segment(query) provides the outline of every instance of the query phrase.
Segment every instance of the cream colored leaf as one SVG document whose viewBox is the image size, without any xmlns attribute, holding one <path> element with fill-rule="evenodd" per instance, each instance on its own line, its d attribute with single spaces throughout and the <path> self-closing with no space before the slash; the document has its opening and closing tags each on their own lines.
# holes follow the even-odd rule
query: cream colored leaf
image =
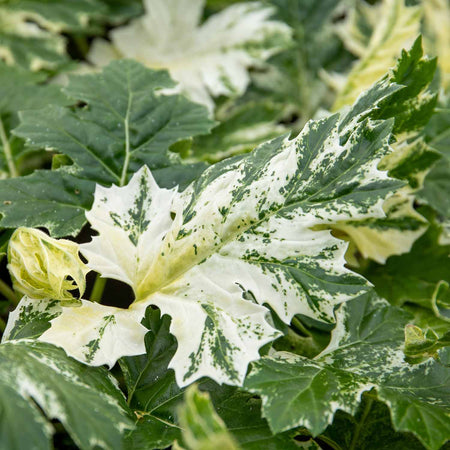
<svg viewBox="0 0 450 450">
<path fill-rule="evenodd" d="M 93 268 L 107 278 L 112 278 L 125 282 L 133 288 L 136 298 L 142 299 L 141 284 L 146 277 L 151 272 L 152 264 L 160 250 L 163 240 L 168 240 L 168 233 L 173 221 L 171 214 L 175 214 L 173 203 L 176 197 L 177 189 L 161 189 L 156 183 L 148 168 L 144 167 L 136 173 L 126 187 L 120 187 L 114 186 L 107 188 L 97 185 L 95 193 L 95 199 L 91 210 L 85 214 L 92 227 L 100 234 L 89 243 L 81 246 L 83 255 L 88 259 L 88 266 Z"/>
<path fill-rule="evenodd" d="M 438 63 L 440 67 L 442 75 L 442 85 L 445 91 L 450 90 L 450 5 L 448 0 L 424 0 L 423 3 L 425 23 L 425 42 L 430 53 L 438 56 Z"/>
<path fill-rule="evenodd" d="M 85 300 L 81 300 L 82 305 L 78 307 L 63 307 L 61 314 L 51 320 L 51 327 L 40 336 L 39 340 L 63 347 L 68 355 L 82 362 L 95 366 L 106 364 L 111 368 L 121 356 L 145 354 L 144 336 L 148 330 L 140 322 L 145 313 L 146 305 L 141 303 L 134 304 L 128 309 L 109 307 Z"/>
<path fill-rule="evenodd" d="M 333 107 L 335 111 L 346 105 L 352 104 L 363 91 L 368 88 L 388 71 L 394 64 L 402 49 L 410 46 L 420 32 L 421 8 L 414 6 L 405 6 L 405 0 L 384 0 L 380 6 L 366 6 L 353 10 L 348 19 L 345 26 L 339 26 L 337 31 L 349 50 L 354 52 L 360 58 L 350 72 L 343 88 L 338 94 Z M 367 28 L 373 27 L 372 31 L 368 40 Z M 365 30 L 361 30 L 361 24 L 365 24 Z"/>
<path fill-rule="evenodd" d="M 410 251 L 415 241 L 426 231 L 428 224 L 426 220 L 418 213 L 414 210 L 413 205 L 414 198 L 403 191 L 400 191 L 391 197 L 383 204 L 383 208 L 386 214 L 386 218 L 376 219 L 368 222 L 354 223 L 350 222 L 338 224 L 333 228 L 342 231 L 348 235 L 355 244 L 358 250 L 364 258 L 369 258 L 381 264 L 385 263 L 388 257 L 395 255 L 399 255 Z"/>
</svg>

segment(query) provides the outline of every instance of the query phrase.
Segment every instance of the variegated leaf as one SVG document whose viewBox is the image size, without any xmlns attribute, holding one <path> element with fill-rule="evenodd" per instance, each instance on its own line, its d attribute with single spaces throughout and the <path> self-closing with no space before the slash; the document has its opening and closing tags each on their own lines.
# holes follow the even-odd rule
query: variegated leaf
<svg viewBox="0 0 450 450">
<path fill-rule="evenodd" d="M 55 431 L 50 421 L 56 419 L 64 426 L 78 448 L 85 450 L 100 448 L 121 450 L 123 437 L 126 431 L 132 427 L 132 415 L 120 390 L 115 379 L 103 368 L 89 368 L 66 356 L 63 351 L 54 346 L 33 340 L 19 340 L 0 344 L 0 449 L 50 449 L 52 445 L 52 436 Z"/>
<path fill-rule="evenodd" d="M 440 284 L 450 282 L 450 244 L 440 245 L 440 239 L 442 235 L 442 227 L 438 225 L 428 210 L 427 218 L 431 222 L 427 232 L 415 242 L 409 253 L 390 257 L 383 266 L 373 262 L 366 266 L 362 271 L 363 275 L 369 279 L 375 286 L 378 293 L 388 300 L 392 304 L 400 306 L 408 302 L 417 304 L 434 311 L 439 316 L 439 309 L 435 301 L 436 293 Z M 440 306 L 449 310 L 449 304 Z"/>
<path fill-rule="evenodd" d="M 26 1 L 4 1 L 0 6 L 0 55 L 9 65 L 19 65 L 35 71 L 43 69 L 54 70 L 67 63 L 69 59 L 66 53 L 66 39 L 60 33 L 69 31 L 84 32 L 92 25 L 92 19 L 97 19 L 108 12 L 106 6 L 99 0 L 86 0 L 70 1 L 50 0 L 44 1 L 30 0 Z"/>
<path fill-rule="evenodd" d="M 413 432 L 427 448 L 437 450 L 447 441 L 450 431 L 450 397 L 448 388 L 450 369 L 431 359 L 420 364 L 410 365 L 404 361 L 403 344 L 403 330 L 411 315 L 374 296 L 368 295 L 342 305 L 337 312 L 337 326 L 333 331 L 329 346 L 322 353 L 312 360 L 288 353 L 280 353 L 254 363 L 244 386 L 251 392 L 261 395 L 263 403 L 263 413 L 275 433 L 298 426 L 306 426 L 315 435 L 320 434 L 332 420 L 337 409 L 355 414 L 362 393 L 375 387 L 379 398 L 390 405 L 394 429 Z"/>
<path fill-rule="evenodd" d="M 178 385 L 182 386 L 206 375 L 222 383 L 241 384 L 249 362 L 259 357 L 258 349 L 281 334 L 268 321 L 267 303 L 286 324 L 299 313 L 327 322 L 334 321 L 333 309 L 336 305 L 363 292 L 367 286 L 365 280 L 344 267 L 345 243 L 333 237 L 325 227 L 342 220 L 364 220 L 370 217 L 384 217 L 382 205 L 386 197 L 401 184 L 377 169 L 378 162 L 389 150 L 388 141 L 392 125 L 390 121 L 363 121 L 351 132 L 346 128 L 346 140 L 341 144 L 339 117 L 335 115 L 319 121 L 309 123 L 296 139 L 279 138 L 264 144 L 244 158 L 236 158 L 219 163 L 206 170 L 198 180 L 181 193 L 159 188 L 146 166 L 137 172 L 128 186 L 105 189 L 98 186 L 94 208 L 87 214 L 92 226 L 100 234 L 81 247 L 91 269 L 129 283 L 135 292 L 136 300 L 127 311 L 85 302 L 81 308 L 65 308 L 40 339 L 62 346 L 73 357 L 92 364 L 113 364 L 120 356 L 137 354 L 144 351 L 144 327 L 139 323 L 148 305 L 155 305 L 172 318 L 170 331 L 178 340 L 177 352 L 169 365 L 175 370 Z"/>
<path fill-rule="evenodd" d="M 239 95 L 244 92 L 249 82 L 248 68 L 260 63 L 287 45 L 290 37 L 290 28 L 282 22 L 268 20 L 274 10 L 257 2 L 242 3 L 230 6 L 222 11 L 208 18 L 204 23 L 200 24 L 205 0 L 145 0 L 146 14 L 127 25 L 111 32 L 112 44 L 99 39 L 94 42 L 88 57 L 94 64 L 103 65 L 115 58 L 133 58 L 152 68 L 167 68 L 174 80 L 180 83 L 182 90 L 194 101 L 205 104 L 211 111 L 214 107 L 213 97 Z"/>
<path fill-rule="evenodd" d="M 385 0 L 380 4 L 373 6 L 364 5 L 351 10 L 348 20 L 344 26 L 338 26 L 338 32 L 345 45 L 352 51 L 361 58 L 351 70 L 344 85 L 338 94 L 333 109 L 337 110 L 346 105 L 352 104 L 361 93 L 387 72 L 389 68 L 393 66 L 402 49 L 410 46 L 419 33 L 421 16 L 420 8 L 416 6 L 405 6 L 405 0 Z"/>
<path fill-rule="evenodd" d="M 364 258 L 369 258 L 381 264 L 385 263 L 388 257 L 409 252 L 413 244 L 426 230 L 428 226 L 428 222 L 418 213 L 413 209 L 413 197 L 407 194 L 402 190 L 391 197 L 384 203 L 383 208 L 386 214 L 386 218 L 376 219 L 372 219 L 357 222 L 349 221 L 337 224 L 333 228 L 341 231 L 347 234 L 356 246 L 358 250 Z"/>
<path fill-rule="evenodd" d="M 38 338 L 44 331 L 50 327 L 50 321 L 56 317 L 61 313 L 61 303 L 56 300 L 41 299 L 41 300 L 29 298 L 24 296 L 20 301 L 16 308 L 9 315 L 7 325 L 3 333 L 1 342 L 24 338 Z"/>
<path fill-rule="evenodd" d="M 393 151 L 380 162 L 379 169 L 390 171 L 389 175 L 407 181 L 408 185 L 400 192 L 383 206 L 387 218 L 369 220 L 365 223 L 343 223 L 335 226 L 347 234 L 363 256 L 382 263 L 390 256 L 408 252 L 416 240 L 426 231 L 427 223 L 413 208 L 414 192 L 422 186 L 425 176 L 439 158 L 439 153 L 429 147 L 420 132 L 431 116 L 438 96 L 430 90 L 430 84 L 433 78 L 437 61 L 424 56 L 419 37 L 409 51 L 403 51 L 400 59 L 391 71 L 368 90 L 362 93 L 344 120 L 344 125 L 367 116 L 374 118 L 395 118 L 394 131 L 396 142 L 392 143 Z"/>
<path fill-rule="evenodd" d="M 450 3 L 446 0 L 427 0 L 422 2 L 424 10 L 424 30 L 425 42 L 427 46 L 427 50 L 432 54 L 438 56 L 438 60 L 441 72 L 441 83 L 444 91 L 450 92 Z"/>
<path fill-rule="evenodd" d="M 65 35 L 72 32 L 78 36 L 85 34 L 101 33 L 103 23 L 119 23 L 139 13 L 140 6 L 129 0 L 127 5 L 120 5 L 121 2 L 112 2 L 104 0 L 5 0 L 0 3 L 0 57 L 10 65 L 18 65 L 33 71 L 44 70 L 54 71 L 68 64 L 70 60 L 66 50 L 68 40 Z"/>
</svg>

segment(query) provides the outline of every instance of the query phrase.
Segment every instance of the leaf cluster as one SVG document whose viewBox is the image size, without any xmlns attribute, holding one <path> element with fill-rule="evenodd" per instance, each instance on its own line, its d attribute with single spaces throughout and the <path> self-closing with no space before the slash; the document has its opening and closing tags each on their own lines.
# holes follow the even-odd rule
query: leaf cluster
<svg viewBox="0 0 450 450">
<path fill-rule="evenodd" d="M 0 448 L 8 450 L 65 448 L 214 450 L 375 449 L 445 450 L 450 437 L 450 66 L 450 8 L 445 0 L 338 0 L 269 0 L 262 2 L 223 0 L 0 0 L 0 391 Z"/>
</svg>

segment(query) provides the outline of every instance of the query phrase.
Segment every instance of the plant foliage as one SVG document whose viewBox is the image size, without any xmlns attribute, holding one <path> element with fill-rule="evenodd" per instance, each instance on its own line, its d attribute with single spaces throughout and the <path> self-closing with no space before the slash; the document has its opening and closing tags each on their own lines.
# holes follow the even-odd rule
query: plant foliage
<svg viewBox="0 0 450 450">
<path fill-rule="evenodd" d="M 124 449 L 232 450 L 357 449 L 440 450 L 448 447 L 450 432 L 450 160 L 449 7 L 445 0 L 267 0 L 263 2 L 224 0 L 4 0 L 0 2 L 0 436 L 0 449 Z"/>
</svg>

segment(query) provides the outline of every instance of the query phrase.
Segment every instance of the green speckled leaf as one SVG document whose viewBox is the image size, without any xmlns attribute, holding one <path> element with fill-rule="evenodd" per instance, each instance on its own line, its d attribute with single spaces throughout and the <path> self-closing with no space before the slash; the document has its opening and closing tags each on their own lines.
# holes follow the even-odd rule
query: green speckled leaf
<svg viewBox="0 0 450 450">
<path fill-rule="evenodd" d="M 2 337 L 2 342 L 26 338 L 31 339 L 39 337 L 44 331 L 50 327 L 50 321 L 61 313 L 61 308 L 59 302 L 55 300 L 42 300 L 30 299 L 25 296 L 21 300 L 15 310 L 10 313 L 7 326 L 4 331 Z"/>
<path fill-rule="evenodd" d="M 78 447 L 84 450 L 98 448 L 121 449 L 123 436 L 128 428 L 132 426 L 131 416 L 123 396 L 115 382 L 103 368 L 89 368 L 67 357 L 62 350 L 48 344 L 26 340 L 0 344 L 0 447 L 7 449 L 50 449 L 53 430 L 50 419 L 58 419 L 62 423 Z"/>
<path fill-rule="evenodd" d="M 348 113 L 342 122 L 342 127 L 351 125 L 354 120 L 361 120 L 361 118 L 369 117 L 373 119 L 385 119 L 392 118 L 394 122 L 394 133 L 400 136 L 404 133 L 411 132 L 422 128 L 430 119 L 437 101 L 437 94 L 429 89 L 436 69 L 436 58 L 430 58 L 423 55 L 422 43 L 420 35 L 415 41 L 411 49 L 407 51 L 403 50 L 396 64 L 391 70 L 368 89 L 362 93 L 350 108 Z"/>
<path fill-rule="evenodd" d="M 301 425 L 306 426 L 315 435 L 321 433 L 332 420 L 334 414 L 338 409 L 352 414 L 356 412 L 362 392 L 375 388 L 379 398 L 390 406 L 393 424 L 396 430 L 413 432 L 429 449 L 439 449 L 446 441 L 450 432 L 450 392 L 449 388 L 450 370 L 432 359 L 420 364 L 410 365 L 404 361 L 403 344 L 403 328 L 411 318 L 409 314 L 388 304 L 374 296 L 366 294 L 366 298 L 358 298 L 341 306 L 337 313 L 337 327 L 333 330 L 330 345 L 313 360 L 287 353 L 280 353 L 254 363 L 244 386 L 251 392 L 261 395 L 263 402 L 263 413 L 274 431 L 281 431 Z"/>
<path fill-rule="evenodd" d="M 345 243 L 333 237 L 327 227 L 341 220 L 363 220 L 384 215 L 381 206 L 387 196 L 401 184 L 377 169 L 378 161 L 390 151 L 388 144 L 392 122 L 366 120 L 345 129 L 345 141 L 341 143 L 339 115 L 324 119 L 310 122 L 299 136 L 292 140 L 282 137 L 262 145 L 246 157 L 227 160 L 210 167 L 183 192 L 160 188 L 146 166 L 135 174 L 127 186 L 106 188 L 97 186 L 93 209 L 86 214 L 91 226 L 100 234 L 80 248 L 90 268 L 99 272 L 102 276 L 121 280 L 133 288 L 137 300 L 126 311 L 84 301 L 81 308 L 65 308 L 40 339 L 62 346 L 74 358 L 96 365 L 113 364 L 121 356 L 143 353 L 145 328 L 139 323 L 148 305 L 155 305 L 172 318 L 170 331 L 177 339 L 178 347 L 169 367 L 174 368 L 178 385 L 183 386 L 205 375 L 221 383 L 241 384 L 250 361 L 259 358 L 259 347 L 281 335 L 270 322 L 268 304 L 285 323 L 289 324 L 293 316 L 300 313 L 321 321 L 334 322 L 334 306 L 358 295 L 367 289 L 366 281 L 344 267 Z M 79 314 L 87 318 L 83 323 L 75 319 Z"/>
<path fill-rule="evenodd" d="M 149 165 L 160 185 L 172 187 L 177 185 L 183 188 L 205 168 L 204 164 L 183 164 L 179 156 L 168 150 L 172 144 L 197 134 L 207 133 L 214 123 L 208 118 L 206 109 L 178 95 L 164 96 L 157 92 L 161 88 L 171 87 L 173 83 L 165 71 L 152 71 L 133 61 L 118 61 L 105 68 L 100 74 L 73 77 L 65 91 L 73 103 L 80 101 L 87 105 L 69 109 L 53 104 L 38 112 L 22 112 L 20 126 L 14 130 L 15 135 L 25 139 L 29 148 L 54 150 L 70 157 L 74 164 L 60 168 L 57 172 L 43 171 L 29 177 L 5 181 L 0 179 L 0 212 L 3 216 L 0 222 L 3 227 L 30 226 L 44 226 L 55 236 L 76 235 L 85 222 L 84 211 L 91 205 L 94 182 L 109 185 L 113 184 L 124 185 L 130 176 L 144 164 Z M 31 208 L 37 210 L 33 215 Z"/>
<path fill-rule="evenodd" d="M 388 170 L 389 175 L 403 180 L 408 183 L 404 190 L 388 200 L 383 206 L 387 217 L 356 224 L 347 222 L 336 227 L 348 234 L 363 257 L 372 259 L 383 264 L 389 256 L 409 252 L 415 240 L 426 231 L 427 223 L 413 208 L 414 192 L 422 186 L 425 175 L 440 157 L 439 153 L 427 144 L 422 134 L 422 130 L 432 116 L 438 95 L 430 89 L 436 67 L 436 60 L 423 56 L 420 36 L 409 51 L 403 51 L 395 67 L 386 75 L 369 89 L 362 93 L 343 121 L 343 126 L 367 116 L 373 119 L 394 119 L 394 136 L 393 151 L 380 162 L 380 170 Z"/>
</svg>

